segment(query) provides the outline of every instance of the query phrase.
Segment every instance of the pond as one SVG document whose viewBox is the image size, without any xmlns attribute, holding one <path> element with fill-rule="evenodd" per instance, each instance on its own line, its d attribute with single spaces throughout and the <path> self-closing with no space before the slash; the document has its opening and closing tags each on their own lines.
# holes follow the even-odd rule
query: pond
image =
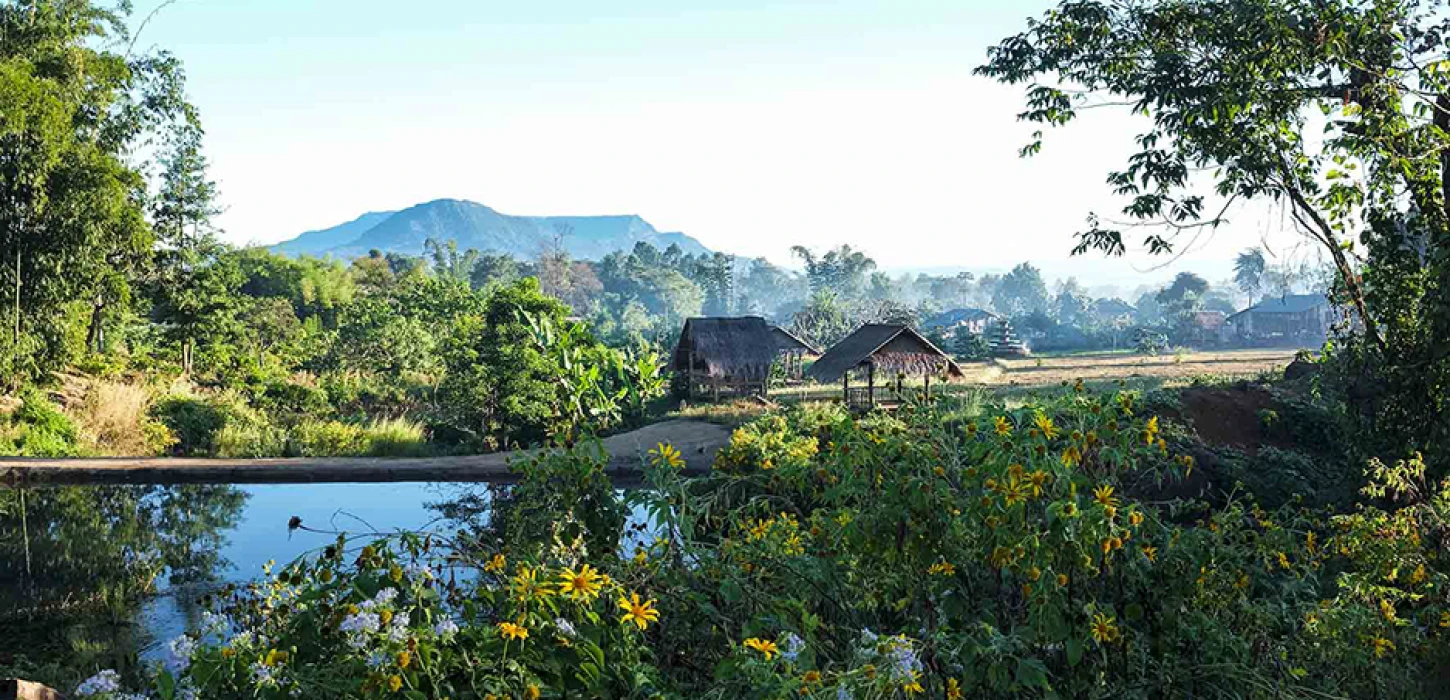
<svg viewBox="0 0 1450 700">
<path fill-rule="evenodd" d="M 269 560 L 279 566 L 333 543 L 336 531 L 358 536 L 407 530 L 455 531 L 459 524 L 443 517 L 443 505 L 473 498 L 492 500 L 488 485 L 440 483 L 329 483 L 276 485 L 84 486 L 30 489 L 22 493 L 0 490 L 0 669 L 20 658 L 31 663 L 89 654 L 101 665 L 122 665 L 131 652 L 144 660 L 158 655 L 164 642 L 193 627 L 200 617 L 200 597 L 220 584 L 258 579 Z M 155 580 L 155 594 L 140 595 L 144 583 Z M 642 513 L 633 513 L 631 523 L 645 522 Z M 304 527 L 288 527 L 295 515 Z"/>
</svg>

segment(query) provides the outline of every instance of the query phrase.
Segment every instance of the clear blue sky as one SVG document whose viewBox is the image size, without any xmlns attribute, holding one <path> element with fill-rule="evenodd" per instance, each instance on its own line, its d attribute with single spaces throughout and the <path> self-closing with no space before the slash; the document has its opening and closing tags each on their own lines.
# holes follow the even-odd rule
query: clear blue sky
<svg viewBox="0 0 1450 700">
<path fill-rule="evenodd" d="M 1068 260 L 1069 237 L 1089 211 L 1116 212 L 1102 177 L 1125 154 L 1134 126 L 1126 115 L 1096 115 L 1050 139 L 1044 156 L 1023 162 L 1015 154 L 1032 129 L 1014 121 L 1022 92 L 970 75 L 992 42 L 1016 31 L 1050 4 L 1039 0 L 780 2 L 512 2 L 437 0 L 404 3 L 367 0 L 181 0 L 158 13 L 139 41 L 171 50 L 183 59 L 208 132 L 207 147 L 227 210 L 220 222 L 233 242 L 272 242 L 350 219 L 366 211 L 398 208 L 440 197 L 467 198 L 513 214 L 639 214 L 661 229 L 685 231 L 713 248 L 786 262 L 789 245 L 829 246 L 843 241 L 864 248 L 886 267 L 1001 268 L 1026 258 L 1041 262 L 1051 276 L 1075 274 L 1090 282 L 1131 275 L 1150 261 Z M 1155 279 L 1190 266 L 1218 278 L 1230 253 L 1268 235 L 1292 243 L 1274 211 L 1244 211 L 1234 228 Z M 156 4 L 137 0 L 137 23 Z"/>
</svg>

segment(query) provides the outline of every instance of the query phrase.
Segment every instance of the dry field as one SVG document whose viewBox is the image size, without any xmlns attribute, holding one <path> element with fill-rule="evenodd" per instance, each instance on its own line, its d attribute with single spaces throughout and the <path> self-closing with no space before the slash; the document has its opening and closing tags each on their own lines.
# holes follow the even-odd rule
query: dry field
<svg viewBox="0 0 1450 700">
<path fill-rule="evenodd" d="M 1218 351 L 1171 353 L 1155 356 L 1121 353 L 1095 353 L 999 360 L 964 364 L 967 384 L 998 386 L 1041 387 L 1082 379 L 1087 382 L 1145 379 L 1157 380 L 1167 384 L 1187 382 L 1195 377 L 1208 375 L 1231 378 L 1253 378 L 1266 371 L 1278 371 L 1292 361 L 1295 351 L 1286 349 L 1251 349 Z"/>
<path fill-rule="evenodd" d="M 1295 349 L 1249 349 L 1236 350 L 1172 353 L 1155 356 L 1118 352 L 1089 353 L 961 363 L 966 378 L 943 388 L 934 382 L 933 390 L 951 393 L 987 391 L 1007 399 L 1080 379 L 1099 388 L 1123 379 L 1133 389 L 1150 389 L 1191 383 L 1195 378 L 1208 377 L 1219 379 L 1254 379 L 1264 372 L 1281 371 L 1293 359 Z M 840 399 L 840 385 L 805 384 L 773 388 L 770 397 L 777 401 L 791 402 Z M 921 384 L 919 379 L 908 384 Z"/>
</svg>

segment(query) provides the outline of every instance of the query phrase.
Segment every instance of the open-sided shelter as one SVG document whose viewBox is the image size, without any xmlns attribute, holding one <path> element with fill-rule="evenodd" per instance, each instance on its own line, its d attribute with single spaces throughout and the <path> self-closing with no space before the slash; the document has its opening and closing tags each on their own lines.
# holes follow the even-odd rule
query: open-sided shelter
<svg viewBox="0 0 1450 700">
<path fill-rule="evenodd" d="M 868 408 L 877 405 L 878 377 L 885 380 L 880 386 L 898 402 L 901 398 L 903 377 L 920 376 L 924 378 L 925 390 L 929 393 L 931 377 L 962 378 L 963 371 L 950 357 L 910 327 L 902 324 L 866 324 L 829 349 L 815 362 L 807 373 L 810 378 L 823 383 L 841 381 L 846 402 L 852 408 Z M 864 373 L 866 386 L 853 389 L 850 385 L 851 372 Z"/>
<path fill-rule="evenodd" d="M 738 317 L 694 317 L 686 320 L 672 358 L 672 369 L 684 386 L 686 395 L 692 397 L 706 395 L 718 398 L 721 394 L 766 394 L 772 365 L 779 359 L 785 362 L 788 374 L 792 369 L 798 374 L 805 357 L 818 355 L 819 351 L 789 332 L 770 324 L 759 316 Z"/>
</svg>

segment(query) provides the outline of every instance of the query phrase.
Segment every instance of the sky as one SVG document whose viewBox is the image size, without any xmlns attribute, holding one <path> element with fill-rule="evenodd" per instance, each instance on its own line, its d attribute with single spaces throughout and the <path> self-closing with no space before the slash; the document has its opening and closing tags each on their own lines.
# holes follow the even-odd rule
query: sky
<svg viewBox="0 0 1450 700">
<path fill-rule="evenodd" d="M 207 129 L 206 148 L 225 211 L 218 222 L 232 243 L 272 243 L 378 211 L 441 198 L 470 199 L 511 215 L 639 214 L 661 231 L 683 231 L 717 250 L 789 264 L 792 244 L 822 249 L 843 243 L 865 250 L 885 269 L 1001 270 L 1030 259 L 1048 276 L 1127 285 L 1192 269 L 1216 281 L 1228 275 L 1234 252 L 1265 241 L 1278 252 L 1300 243 L 1277 209 L 1253 205 L 1231 212 L 1231 223 L 1170 264 L 1142 253 L 1108 261 L 1099 256 L 1070 258 L 1071 238 L 1091 211 L 1110 216 L 1122 209 L 1103 179 L 1128 154 L 1136 123 L 1122 111 L 1096 110 L 1068 128 L 1050 133 L 1043 154 L 1025 161 L 1016 155 L 1034 128 L 1015 121 L 1024 90 L 972 75 L 991 45 L 1052 5 L 1041 0 L 842 0 L 831 2 L 596 0 L 430 0 L 408 3 L 367 0 L 179 0 L 162 8 L 142 29 L 138 44 L 170 50 L 186 63 L 189 91 Z M 135 25 L 158 3 L 138 0 Z"/>
</svg>

